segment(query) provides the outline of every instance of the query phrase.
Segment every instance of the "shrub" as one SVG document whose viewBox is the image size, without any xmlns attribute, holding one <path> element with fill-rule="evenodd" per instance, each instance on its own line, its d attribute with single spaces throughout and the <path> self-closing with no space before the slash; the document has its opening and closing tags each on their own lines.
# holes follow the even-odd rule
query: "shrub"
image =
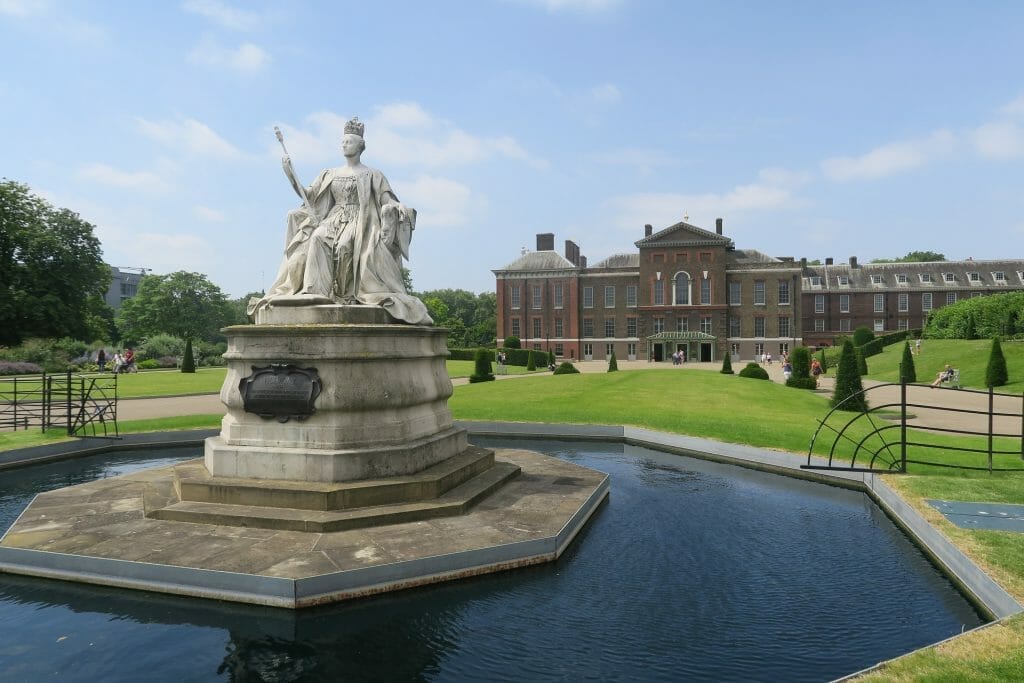
<svg viewBox="0 0 1024 683">
<path fill-rule="evenodd" d="M 506 348 L 517 349 L 521 349 L 521 342 L 519 337 L 514 336 L 510 336 L 505 338 L 503 345 Z"/>
<path fill-rule="evenodd" d="M 136 363 L 137 368 L 141 370 L 149 370 L 156 369 L 160 367 L 159 361 L 155 359 L 145 359 Z"/>
<path fill-rule="evenodd" d="M 614 351 L 613 351 L 609 358 L 608 372 L 614 372 L 618 371 L 617 360 Z"/>
<path fill-rule="evenodd" d="M 757 363 L 751 362 L 746 365 L 739 373 L 740 377 L 754 378 L 757 379 L 768 380 L 769 376 L 766 370 Z"/>
<path fill-rule="evenodd" d="M 909 342 L 905 341 L 900 366 L 900 382 L 912 383 L 917 381 L 916 370 L 911 349 Z"/>
<path fill-rule="evenodd" d="M 732 368 L 730 354 L 726 353 L 724 356 L 722 367 L 720 371 L 721 374 L 735 374 Z"/>
<path fill-rule="evenodd" d="M 475 368 L 474 372 L 469 378 L 469 383 L 475 383 L 489 381 L 494 381 L 495 377 L 491 371 L 491 354 L 485 348 L 478 349 L 474 360 L 475 364 Z"/>
<path fill-rule="evenodd" d="M 528 356 L 527 364 L 526 367 L 527 371 L 532 371 L 536 370 L 536 355 L 534 350 L 530 350 Z"/>
<path fill-rule="evenodd" d="M 42 374 L 44 369 L 35 363 L 20 361 L 12 361 L 0 360 L 0 375 Z"/>
<path fill-rule="evenodd" d="M 876 338 L 871 340 L 862 346 L 858 347 L 860 352 L 865 358 L 871 356 L 881 353 L 884 346 L 882 338 Z"/>
<path fill-rule="evenodd" d="M 861 348 L 856 348 L 855 353 L 856 361 L 858 370 L 861 376 L 866 376 L 868 373 L 868 368 L 865 356 Z"/>
<path fill-rule="evenodd" d="M 181 373 L 196 373 L 196 365 L 193 350 L 192 340 L 188 339 L 186 342 L 181 368 Z"/>
<path fill-rule="evenodd" d="M 792 368 L 791 377 L 785 382 L 786 386 L 795 388 L 813 390 L 817 388 L 817 383 L 816 378 L 810 376 L 810 351 L 805 347 L 797 347 L 790 355 L 789 359 Z"/>
<path fill-rule="evenodd" d="M 168 356 L 181 357 L 184 351 L 185 344 L 183 340 L 177 337 L 167 334 L 155 334 L 146 339 L 135 349 L 137 358 L 141 360 L 152 359 L 157 359 Z"/>
<path fill-rule="evenodd" d="M 177 357 L 173 356 L 164 356 L 156 360 L 160 368 L 173 368 L 177 367 L 178 363 Z"/>
<path fill-rule="evenodd" d="M 874 332 L 868 326 L 863 326 L 856 328 L 853 334 L 853 344 L 858 347 L 862 346 L 875 338 Z"/>
<path fill-rule="evenodd" d="M 1003 386 L 1008 383 L 1008 374 L 1005 357 L 1002 351 L 1000 342 L 998 338 L 993 338 L 993 341 L 986 370 L 986 386 L 991 388 L 994 387 Z"/>
<path fill-rule="evenodd" d="M 867 405 L 863 392 L 863 387 L 858 369 L 857 353 L 852 342 L 848 340 L 844 342 L 837 371 L 833 396 L 831 403 L 832 407 L 855 412 L 867 412 Z"/>
<path fill-rule="evenodd" d="M 555 369 L 553 373 L 554 375 L 571 374 L 579 374 L 580 371 L 570 362 L 567 361 L 562 363 Z"/>
</svg>

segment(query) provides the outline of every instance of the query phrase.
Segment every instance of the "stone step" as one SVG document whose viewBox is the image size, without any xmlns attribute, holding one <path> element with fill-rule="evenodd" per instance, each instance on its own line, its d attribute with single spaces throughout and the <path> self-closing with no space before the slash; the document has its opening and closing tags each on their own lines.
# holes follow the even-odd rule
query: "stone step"
<svg viewBox="0 0 1024 683">
<path fill-rule="evenodd" d="M 433 500 L 494 466 L 493 450 L 470 446 L 460 453 L 415 474 L 347 482 L 306 482 L 246 479 L 211 476 L 201 462 L 190 462 L 177 467 L 178 492 L 182 501 L 326 511 L 332 511 Z"/>
<path fill-rule="evenodd" d="M 510 463 L 499 461 L 485 471 L 451 489 L 438 498 L 427 501 L 407 502 L 340 510 L 316 510 L 189 501 L 181 501 L 160 509 L 150 511 L 147 516 L 155 519 L 219 525 L 324 533 L 410 522 L 464 514 L 473 506 L 519 474 L 520 467 Z"/>
</svg>

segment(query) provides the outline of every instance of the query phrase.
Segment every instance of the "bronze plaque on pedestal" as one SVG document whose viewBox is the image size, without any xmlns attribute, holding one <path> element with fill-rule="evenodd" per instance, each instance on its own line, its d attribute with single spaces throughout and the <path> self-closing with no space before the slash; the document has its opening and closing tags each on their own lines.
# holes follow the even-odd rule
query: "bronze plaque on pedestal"
<svg viewBox="0 0 1024 683">
<path fill-rule="evenodd" d="M 322 385 L 316 368 L 299 368 L 290 364 L 272 364 L 264 367 L 252 366 L 253 374 L 240 380 L 239 387 L 245 411 L 254 413 L 265 419 L 275 418 L 278 422 L 284 423 L 293 418 L 300 421 L 304 420 L 315 412 L 314 402 L 321 392 Z"/>
</svg>

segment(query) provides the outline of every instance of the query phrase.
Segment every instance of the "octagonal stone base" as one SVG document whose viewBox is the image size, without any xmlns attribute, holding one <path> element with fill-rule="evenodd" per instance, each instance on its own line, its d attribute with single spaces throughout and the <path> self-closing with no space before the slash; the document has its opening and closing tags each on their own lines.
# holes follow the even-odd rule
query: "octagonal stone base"
<svg viewBox="0 0 1024 683">
<path fill-rule="evenodd" d="M 501 449 L 494 452 L 498 462 L 522 471 L 463 514 L 332 532 L 313 532 L 148 518 L 147 511 L 166 508 L 177 502 L 175 467 L 158 468 L 39 494 L 0 541 L 0 571 L 88 583 L 289 608 L 309 606 L 557 560 L 608 494 L 608 475 L 532 451 Z"/>
</svg>

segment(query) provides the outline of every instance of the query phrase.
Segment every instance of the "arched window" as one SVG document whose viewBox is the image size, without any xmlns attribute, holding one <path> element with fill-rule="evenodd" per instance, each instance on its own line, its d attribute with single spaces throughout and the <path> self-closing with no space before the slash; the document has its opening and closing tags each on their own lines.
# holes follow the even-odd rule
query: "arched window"
<svg viewBox="0 0 1024 683">
<path fill-rule="evenodd" d="M 689 275 L 684 272 L 680 272 L 675 276 L 674 283 L 674 305 L 690 305 L 690 289 L 691 281 Z"/>
</svg>

